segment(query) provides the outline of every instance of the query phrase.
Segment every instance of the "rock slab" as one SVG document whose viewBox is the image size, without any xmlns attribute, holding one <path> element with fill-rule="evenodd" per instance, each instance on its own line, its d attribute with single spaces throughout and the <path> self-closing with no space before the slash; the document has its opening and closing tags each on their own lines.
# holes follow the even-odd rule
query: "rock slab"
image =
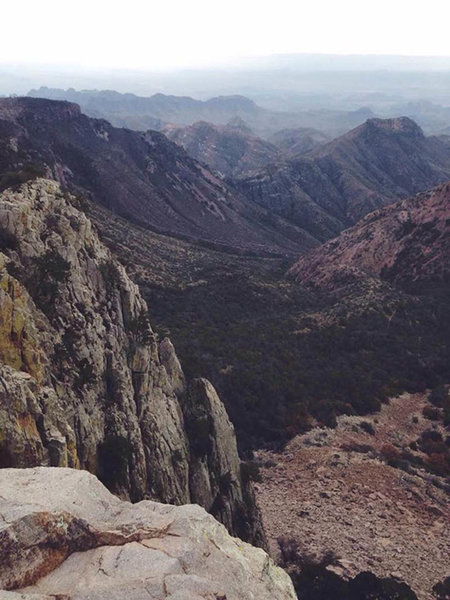
<svg viewBox="0 0 450 600">
<path fill-rule="evenodd" d="M 284 571 L 276 566 L 265 552 L 230 536 L 224 527 L 197 505 L 173 506 L 146 500 L 133 505 L 114 496 L 89 472 L 65 468 L 38 467 L 27 469 L 0 469 L 0 600 L 57 598 L 68 600 L 117 600 L 126 597 L 130 600 L 294 600 L 296 596 L 290 579 Z"/>
</svg>

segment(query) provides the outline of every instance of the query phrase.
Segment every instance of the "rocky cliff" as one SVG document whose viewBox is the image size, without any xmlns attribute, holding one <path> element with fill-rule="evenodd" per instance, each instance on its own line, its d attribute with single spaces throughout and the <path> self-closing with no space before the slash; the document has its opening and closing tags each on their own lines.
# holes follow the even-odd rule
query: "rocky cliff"
<svg viewBox="0 0 450 600">
<path fill-rule="evenodd" d="M 145 501 L 132 505 L 113 496 L 89 473 L 69 469 L 34 468 L 34 469 L 0 469 L 0 518 L 0 600 L 44 600 L 52 598 L 63 600 L 118 600 L 124 598 L 158 600 L 295 600 L 296 596 L 288 575 L 275 565 L 263 550 L 257 549 L 229 535 L 223 526 L 198 506 L 188 505 L 180 507 Z"/>
<path fill-rule="evenodd" d="M 0 467 L 24 467 L 42 465 L 81 468 L 96 474 L 116 494 L 136 502 L 146 497 L 176 504 L 192 501 L 200 503 L 225 523 L 231 532 L 261 544 L 263 540 L 249 482 L 242 478 L 234 431 L 220 400 L 209 382 L 200 379 L 187 383 L 169 339 L 160 341 L 151 328 L 146 304 L 124 270 L 99 239 L 93 225 L 80 209 L 80 201 L 66 193 L 53 181 L 40 179 L 2 193 L 0 202 Z"/>
</svg>

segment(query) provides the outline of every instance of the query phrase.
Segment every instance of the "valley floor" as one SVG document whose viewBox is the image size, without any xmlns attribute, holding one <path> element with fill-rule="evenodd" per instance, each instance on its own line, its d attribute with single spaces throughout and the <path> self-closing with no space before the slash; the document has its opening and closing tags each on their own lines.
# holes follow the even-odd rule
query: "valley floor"
<svg viewBox="0 0 450 600">
<path fill-rule="evenodd" d="M 284 536 L 297 539 L 306 552 L 319 556 L 331 550 L 339 559 L 333 569 L 340 575 L 353 576 L 362 571 L 370 571 L 379 576 L 392 576 L 407 582 L 421 600 L 432 599 L 431 587 L 448 575 L 450 551 L 450 508 L 445 489 L 445 480 L 422 469 L 397 461 L 401 468 L 391 459 L 407 449 L 408 456 L 420 459 L 420 450 L 412 452 L 408 447 L 427 430 L 442 431 L 440 424 L 424 418 L 422 411 L 429 403 L 424 394 L 403 394 L 384 405 L 380 413 L 367 417 L 339 417 L 337 429 L 316 429 L 293 439 L 282 453 L 259 451 L 262 480 L 257 486 L 257 494 L 272 553 L 275 557 L 278 552 L 277 538 Z"/>
</svg>

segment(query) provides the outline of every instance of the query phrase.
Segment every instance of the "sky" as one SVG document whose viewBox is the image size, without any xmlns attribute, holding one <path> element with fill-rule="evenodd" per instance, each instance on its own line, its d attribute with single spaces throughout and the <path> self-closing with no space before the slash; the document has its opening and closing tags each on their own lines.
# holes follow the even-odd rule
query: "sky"
<svg viewBox="0 0 450 600">
<path fill-rule="evenodd" d="M 448 31 L 450 8 L 448 0 L 376 0 L 230 0 L 218 2 L 211 0 L 128 0 L 119 2 L 112 0 L 23 0 L 2 3 L 2 34 L 0 38 L 0 63 L 68 64 L 94 68 L 154 69 L 159 70 L 210 66 L 236 61 L 241 57 L 291 53 L 383 54 L 450 56 L 450 38 Z"/>
</svg>

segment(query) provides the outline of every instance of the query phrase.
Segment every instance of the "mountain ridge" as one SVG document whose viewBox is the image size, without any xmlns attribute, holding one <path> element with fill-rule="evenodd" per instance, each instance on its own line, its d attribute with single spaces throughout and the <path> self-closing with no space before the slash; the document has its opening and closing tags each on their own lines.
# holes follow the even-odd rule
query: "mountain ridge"
<svg viewBox="0 0 450 600">
<path fill-rule="evenodd" d="M 391 119 L 371 119 L 346 134 L 295 159 L 285 161 L 279 165 L 272 165 L 251 176 L 238 179 L 238 188 L 254 201 L 295 223 L 311 223 L 311 215 L 325 212 L 335 223 L 325 222 L 325 234 L 332 238 L 339 230 L 349 226 L 372 210 L 428 189 L 450 178 L 450 149 L 446 141 L 436 137 L 425 137 L 420 127 L 407 117 Z"/>
<path fill-rule="evenodd" d="M 264 108 L 245 96 L 239 95 L 214 96 L 206 100 L 200 100 L 187 96 L 177 96 L 158 93 L 148 97 L 112 91 L 61 89 L 43 88 L 30 90 L 27 95 L 56 100 L 68 100 L 78 103 L 89 116 L 105 118 L 117 127 L 126 127 L 137 130 L 158 129 L 169 123 L 184 126 L 190 125 L 196 121 L 202 120 L 221 125 L 236 117 L 242 118 L 261 138 L 266 138 L 280 130 L 288 128 L 313 127 L 322 131 L 331 136 L 338 135 L 361 123 L 367 118 L 375 115 L 370 109 L 364 108 L 356 110 L 309 110 L 297 112 Z"/>
<path fill-rule="evenodd" d="M 353 278 L 378 277 L 395 284 L 411 286 L 436 282 L 445 283 L 449 278 L 450 248 L 449 237 L 450 215 L 450 181 L 428 191 L 377 210 L 369 214 L 353 227 L 344 231 L 340 236 L 302 258 L 289 271 L 289 275 L 298 281 L 319 287 L 331 285 L 334 278 L 345 277 Z"/>
<path fill-rule="evenodd" d="M 0 186 L 6 187 L 16 181 L 14 173 L 23 171 L 25 179 L 29 169 L 57 179 L 76 193 L 89 197 L 128 218 L 161 233 L 183 236 L 239 250 L 281 253 L 292 252 L 301 247 L 313 247 L 317 242 L 312 235 L 282 220 L 273 219 L 267 211 L 248 201 L 232 187 L 188 156 L 185 151 L 158 132 L 150 131 L 144 133 L 113 127 L 107 121 L 86 117 L 77 105 L 64 102 L 31 98 L 0 99 L 0 166 L 2 174 Z"/>
<path fill-rule="evenodd" d="M 244 122 L 238 123 L 232 121 L 224 125 L 214 125 L 205 121 L 198 121 L 189 126 L 179 127 L 172 125 L 164 127 L 162 131 L 169 139 L 183 147 L 189 155 L 226 177 L 236 177 L 265 166 L 280 159 L 282 154 L 275 145 L 254 135 L 250 128 L 246 127 Z"/>
</svg>

